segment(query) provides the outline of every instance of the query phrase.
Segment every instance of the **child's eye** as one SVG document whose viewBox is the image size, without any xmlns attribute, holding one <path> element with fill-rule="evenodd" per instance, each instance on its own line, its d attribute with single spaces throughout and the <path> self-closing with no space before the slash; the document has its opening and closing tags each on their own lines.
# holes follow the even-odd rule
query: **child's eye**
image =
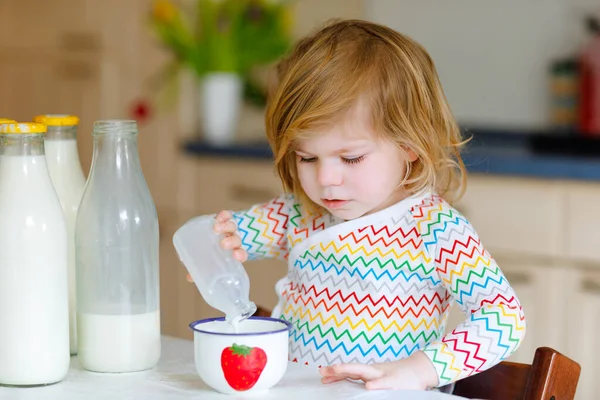
<svg viewBox="0 0 600 400">
<path fill-rule="evenodd" d="M 358 156 L 360 157 L 350 158 L 342 158 L 343 162 L 347 163 L 348 164 L 355 164 L 359 163 L 364 160 L 364 156 Z"/>
<path fill-rule="evenodd" d="M 305 157 L 299 156 L 300 158 L 300 162 L 303 163 L 312 163 L 316 161 L 318 159 L 315 157 Z"/>
</svg>

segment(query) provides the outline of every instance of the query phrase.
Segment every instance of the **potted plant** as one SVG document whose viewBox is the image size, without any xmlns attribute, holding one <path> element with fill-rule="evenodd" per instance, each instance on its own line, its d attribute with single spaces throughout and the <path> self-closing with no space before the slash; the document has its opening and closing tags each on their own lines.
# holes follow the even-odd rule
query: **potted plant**
<svg viewBox="0 0 600 400">
<path fill-rule="evenodd" d="M 214 144 L 230 143 L 233 139 L 242 97 L 259 103 L 264 102 L 263 92 L 252 77 L 257 68 L 272 63 L 284 55 L 290 47 L 292 41 L 291 28 L 291 7 L 289 1 L 261 0 L 196 0 L 182 4 L 167 0 L 156 0 L 152 6 L 151 25 L 161 43 L 172 52 L 173 58 L 164 72 L 171 77 L 182 68 L 189 68 L 198 79 L 202 121 L 202 129 L 206 139 Z"/>
</svg>

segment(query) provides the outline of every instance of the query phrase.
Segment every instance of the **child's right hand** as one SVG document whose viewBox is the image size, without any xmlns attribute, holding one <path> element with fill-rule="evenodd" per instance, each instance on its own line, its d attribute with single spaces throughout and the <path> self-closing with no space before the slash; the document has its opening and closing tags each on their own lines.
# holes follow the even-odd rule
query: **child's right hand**
<svg viewBox="0 0 600 400">
<path fill-rule="evenodd" d="M 240 262 L 245 262 L 248 258 L 248 254 L 242 247 L 242 243 L 241 239 L 237 234 L 237 225 L 231 213 L 227 211 L 222 211 L 217 214 L 214 228 L 216 233 L 223 234 L 224 238 L 221 240 L 220 244 L 223 249 L 233 250 L 233 258 Z M 188 273 L 186 279 L 190 282 L 194 282 Z"/>
</svg>

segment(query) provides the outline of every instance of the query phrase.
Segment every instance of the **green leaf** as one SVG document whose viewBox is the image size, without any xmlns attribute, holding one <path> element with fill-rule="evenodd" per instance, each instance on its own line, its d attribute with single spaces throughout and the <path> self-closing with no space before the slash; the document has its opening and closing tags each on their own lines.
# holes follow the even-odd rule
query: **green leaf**
<svg viewBox="0 0 600 400">
<path fill-rule="evenodd" d="M 172 3 L 174 13 L 168 18 L 150 18 L 150 26 L 158 42 L 173 53 L 173 61 L 166 69 L 170 71 L 164 75 L 175 76 L 170 67 L 189 68 L 199 78 L 213 72 L 230 72 L 239 74 L 245 81 L 244 98 L 252 104 L 261 107 L 266 103 L 266 90 L 250 78 L 251 72 L 276 62 L 288 52 L 292 45 L 291 22 L 291 0 L 274 1 L 270 0 L 196 0 L 183 6 Z M 172 85 L 174 78 L 163 80 L 164 85 Z M 167 97 L 173 97 L 174 89 L 165 90 L 171 94 Z"/>
<path fill-rule="evenodd" d="M 233 354 L 243 356 L 245 357 L 249 355 L 252 349 L 251 347 L 244 345 L 238 345 L 234 343 L 231 348 Z"/>
<path fill-rule="evenodd" d="M 252 78 L 247 76 L 248 77 L 244 77 L 244 96 L 245 100 L 247 100 L 249 104 L 259 107 L 264 107 L 266 104 L 266 91 L 256 82 Z"/>
</svg>

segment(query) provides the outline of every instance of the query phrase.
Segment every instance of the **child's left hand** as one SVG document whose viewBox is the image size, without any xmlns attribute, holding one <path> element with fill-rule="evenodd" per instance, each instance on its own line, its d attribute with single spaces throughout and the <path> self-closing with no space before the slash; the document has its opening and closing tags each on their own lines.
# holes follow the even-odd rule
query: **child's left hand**
<svg viewBox="0 0 600 400">
<path fill-rule="evenodd" d="M 405 390 L 425 390 L 437 386 L 438 382 L 438 378 L 435 369 L 426 355 L 420 351 L 407 358 L 397 361 L 366 365 L 355 363 L 341 364 L 319 368 L 322 378 L 322 383 L 327 384 L 346 379 L 361 380 L 365 382 L 365 387 L 370 390 L 377 390 L 381 389 L 394 390 L 400 389 Z"/>
</svg>

